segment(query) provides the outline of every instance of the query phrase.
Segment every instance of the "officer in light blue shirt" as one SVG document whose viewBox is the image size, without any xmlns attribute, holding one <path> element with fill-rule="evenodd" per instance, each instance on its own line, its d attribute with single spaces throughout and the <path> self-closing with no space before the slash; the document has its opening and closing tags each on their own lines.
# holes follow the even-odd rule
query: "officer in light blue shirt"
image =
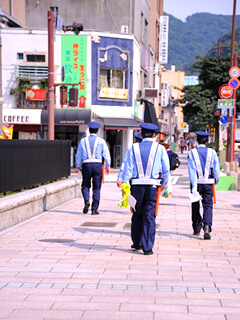
<svg viewBox="0 0 240 320">
<path fill-rule="evenodd" d="M 219 180 L 219 163 L 217 155 L 215 151 L 211 148 L 207 148 L 206 144 L 208 140 L 209 133 L 202 131 L 196 131 L 198 147 L 191 149 L 188 153 L 188 168 L 191 191 L 196 200 L 195 202 L 192 202 L 192 217 L 193 235 L 199 236 L 202 227 L 204 231 L 204 239 L 208 240 L 211 238 L 210 234 L 212 227 L 213 203 L 213 191 L 215 187 Z M 203 215 L 202 217 L 200 211 L 200 200 L 202 197 Z"/>
<path fill-rule="evenodd" d="M 129 182 L 131 179 L 131 195 L 137 200 L 136 205 L 133 209 L 131 232 L 131 236 L 133 243 L 131 249 L 138 250 L 142 249 L 145 255 L 151 255 L 155 239 L 156 219 L 155 213 L 157 193 L 157 188 L 159 187 L 163 193 L 164 187 L 168 182 L 169 170 L 169 159 L 165 148 L 158 143 L 153 141 L 155 132 L 158 128 L 156 125 L 148 123 L 144 123 L 140 125 L 143 139 L 141 143 L 134 143 L 132 147 L 128 150 L 124 163 L 122 178 L 122 182 Z"/>
<path fill-rule="evenodd" d="M 82 139 L 79 144 L 77 151 L 76 160 L 76 164 L 77 172 L 80 168 L 82 171 L 82 184 L 81 189 L 85 204 L 84 206 L 83 213 L 86 214 L 90 206 L 90 197 L 89 190 L 91 187 L 91 179 L 92 181 L 92 186 L 93 190 L 91 210 L 93 215 L 99 214 L 98 210 L 100 199 L 100 193 L 102 182 L 102 167 L 104 159 L 106 163 L 106 173 L 109 174 L 111 161 L 109 150 L 106 143 L 104 139 L 97 137 L 97 133 L 100 127 L 99 123 L 93 121 L 88 123 L 90 135 Z"/>
</svg>

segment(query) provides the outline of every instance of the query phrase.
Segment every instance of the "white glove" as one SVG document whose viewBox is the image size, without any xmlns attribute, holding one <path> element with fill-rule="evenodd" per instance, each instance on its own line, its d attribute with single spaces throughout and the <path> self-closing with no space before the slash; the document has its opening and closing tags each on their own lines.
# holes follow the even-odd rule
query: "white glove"
<svg viewBox="0 0 240 320">
<path fill-rule="evenodd" d="M 193 196 L 199 199 L 199 200 L 202 199 L 198 191 L 197 192 L 197 187 L 194 187 L 192 190 L 192 192 Z"/>
</svg>

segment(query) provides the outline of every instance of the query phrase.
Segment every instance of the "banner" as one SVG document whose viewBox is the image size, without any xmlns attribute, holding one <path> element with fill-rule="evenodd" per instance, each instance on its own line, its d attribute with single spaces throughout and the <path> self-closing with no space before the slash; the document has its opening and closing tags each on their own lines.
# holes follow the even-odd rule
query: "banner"
<svg viewBox="0 0 240 320">
<path fill-rule="evenodd" d="M 2 136 L 0 136 L 0 139 L 12 139 L 13 133 L 13 125 L 9 125 L 5 124 L 2 127 Z"/>
<path fill-rule="evenodd" d="M 87 88 L 87 35 L 62 35 L 62 66 L 64 66 L 65 72 L 65 77 L 63 83 L 70 83 L 77 84 L 79 85 L 74 87 L 78 89 L 78 108 L 86 108 Z M 69 107 L 69 104 L 62 106 L 65 107 Z M 70 88 L 68 85 L 68 91 Z"/>
</svg>

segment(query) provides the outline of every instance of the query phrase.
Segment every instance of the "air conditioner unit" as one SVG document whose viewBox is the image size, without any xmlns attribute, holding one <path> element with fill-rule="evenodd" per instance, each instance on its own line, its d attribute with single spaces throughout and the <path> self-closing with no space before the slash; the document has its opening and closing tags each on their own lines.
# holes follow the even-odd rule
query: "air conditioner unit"
<svg viewBox="0 0 240 320">
<path fill-rule="evenodd" d="M 144 88 L 144 97 L 147 98 L 157 98 L 158 96 L 158 89 L 150 88 Z"/>
<path fill-rule="evenodd" d="M 129 29 L 128 25 L 121 25 L 121 33 L 129 33 Z"/>
</svg>

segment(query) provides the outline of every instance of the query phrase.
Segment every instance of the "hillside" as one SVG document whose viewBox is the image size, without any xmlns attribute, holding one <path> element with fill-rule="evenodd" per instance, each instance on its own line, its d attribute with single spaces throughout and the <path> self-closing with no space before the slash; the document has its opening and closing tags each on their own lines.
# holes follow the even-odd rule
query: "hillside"
<svg viewBox="0 0 240 320">
<path fill-rule="evenodd" d="M 220 55 L 223 56 L 230 56 L 231 52 L 231 37 L 232 33 L 230 32 L 226 34 L 218 39 L 218 40 L 211 49 L 207 52 L 206 56 L 212 57 L 218 55 L 218 41 L 220 41 Z M 235 53 L 237 53 L 240 57 L 240 28 L 237 28 L 235 32 Z"/>
<path fill-rule="evenodd" d="M 169 63 L 167 67 L 175 64 L 178 70 L 183 70 L 187 66 L 191 64 L 195 61 L 195 57 L 199 56 L 203 57 L 207 55 L 209 51 L 217 42 L 219 38 L 223 37 L 232 30 L 232 16 L 222 15 L 216 15 L 208 13 L 198 13 L 188 16 L 185 23 L 171 15 L 169 15 Z M 236 15 L 236 28 L 240 27 L 240 15 Z"/>
</svg>

